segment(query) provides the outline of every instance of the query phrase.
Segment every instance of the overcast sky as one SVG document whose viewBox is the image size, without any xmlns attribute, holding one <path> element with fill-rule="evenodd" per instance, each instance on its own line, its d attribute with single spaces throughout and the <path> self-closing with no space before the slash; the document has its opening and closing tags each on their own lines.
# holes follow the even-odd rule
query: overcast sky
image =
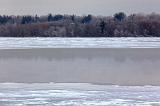
<svg viewBox="0 0 160 106">
<path fill-rule="evenodd" d="M 26 15 L 28 14 L 33 15 L 37 14 L 40 15 L 44 15 L 49 13 L 58 14 L 56 13 L 65 14 L 71 14 L 84 15 L 88 14 L 99 15 L 111 15 L 115 13 L 116 12 L 123 11 L 127 13 L 127 14 L 134 13 L 149 13 L 153 12 L 160 13 L 160 0 L 0 0 L 0 14 L 15 15 Z"/>
</svg>

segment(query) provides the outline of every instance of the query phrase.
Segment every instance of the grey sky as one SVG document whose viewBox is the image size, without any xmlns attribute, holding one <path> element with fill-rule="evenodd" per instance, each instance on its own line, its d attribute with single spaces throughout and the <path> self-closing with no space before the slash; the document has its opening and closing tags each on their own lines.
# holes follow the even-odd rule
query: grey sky
<svg viewBox="0 0 160 106">
<path fill-rule="evenodd" d="M 153 12 L 160 13 L 160 0 L 0 0 L 0 14 L 16 15 L 27 14 L 37 14 L 41 15 L 50 13 L 57 14 L 57 13 L 64 14 L 72 14 L 83 15 L 87 14 L 100 15 L 111 15 L 115 13 L 116 12 L 123 11 L 127 13 L 149 13 Z"/>
</svg>

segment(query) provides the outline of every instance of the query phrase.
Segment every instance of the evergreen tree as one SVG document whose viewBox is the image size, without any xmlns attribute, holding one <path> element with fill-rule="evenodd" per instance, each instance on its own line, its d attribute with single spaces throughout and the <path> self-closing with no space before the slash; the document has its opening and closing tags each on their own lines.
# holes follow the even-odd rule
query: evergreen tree
<svg viewBox="0 0 160 106">
<path fill-rule="evenodd" d="M 54 21 L 58 21 L 63 19 L 63 15 L 55 15 L 53 18 Z"/>
<path fill-rule="evenodd" d="M 82 20 L 82 23 L 85 24 L 86 23 L 90 23 L 90 22 L 92 19 L 92 15 L 87 15 L 89 16 L 85 16 Z"/>
<path fill-rule="evenodd" d="M 53 21 L 53 17 L 52 14 L 49 14 L 48 17 L 48 21 L 50 21 L 48 22 Z"/>
<path fill-rule="evenodd" d="M 33 22 L 33 20 L 31 16 L 23 16 L 22 19 L 21 24 L 28 24 Z"/>
<path fill-rule="evenodd" d="M 121 22 L 122 21 L 126 18 L 126 14 L 122 12 L 118 12 L 120 13 L 117 13 L 114 15 L 114 19 Z"/>
<path fill-rule="evenodd" d="M 102 21 L 100 22 L 101 34 L 104 34 L 104 32 L 106 24 L 104 21 Z"/>
<path fill-rule="evenodd" d="M 71 18 L 71 19 L 74 23 L 75 19 L 75 15 L 72 15 Z"/>
</svg>

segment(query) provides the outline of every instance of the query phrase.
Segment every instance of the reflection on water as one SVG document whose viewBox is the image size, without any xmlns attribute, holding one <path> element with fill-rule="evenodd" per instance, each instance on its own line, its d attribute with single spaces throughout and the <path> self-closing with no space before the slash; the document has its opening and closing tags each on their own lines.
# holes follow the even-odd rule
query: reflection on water
<svg viewBox="0 0 160 106">
<path fill-rule="evenodd" d="M 140 38 L 0 38 L 0 48 L 91 48 L 120 48 L 118 47 L 125 48 L 159 48 L 160 46 L 160 38 L 151 38 L 153 37 L 147 38 L 148 37 L 144 38 L 142 37 Z"/>
</svg>

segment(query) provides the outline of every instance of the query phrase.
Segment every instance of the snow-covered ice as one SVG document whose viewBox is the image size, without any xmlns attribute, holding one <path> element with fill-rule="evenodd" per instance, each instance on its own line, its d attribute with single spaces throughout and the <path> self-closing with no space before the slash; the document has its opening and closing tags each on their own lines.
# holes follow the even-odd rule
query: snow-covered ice
<svg viewBox="0 0 160 106">
<path fill-rule="evenodd" d="M 147 38 L 142 37 L 134 38 L 135 37 L 123 38 L 124 37 L 120 38 L 13 38 L 9 37 L 3 38 L 5 37 L 1 38 L 0 39 L 0 47 L 1 49 L 16 48 L 77 48 L 75 47 L 80 48 L 159 48 L 160 46 L 160 38 L 159 38 L 145 37 Z"/>
<path fill-rule="evenodd" d="M 30 84 L 2 83 L 4 84 L 0 84 L 0 106 L 160 106 L 160 87 L 152 86 L 130 86 L 102 85 L 82 84 L 78 84 L 72 83 L 69 84 L 65 83 L 57 83 Z"/>
</svg>

